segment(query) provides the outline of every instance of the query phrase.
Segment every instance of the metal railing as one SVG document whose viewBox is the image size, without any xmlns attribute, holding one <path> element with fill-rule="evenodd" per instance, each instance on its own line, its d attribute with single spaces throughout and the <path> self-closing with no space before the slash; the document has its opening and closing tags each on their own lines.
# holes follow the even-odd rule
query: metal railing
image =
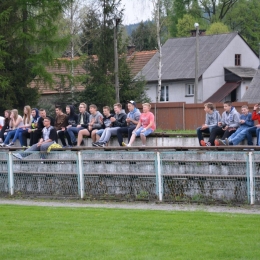
<svg viewBox="0 0 260 260">
<path fill-rule="evenodd" d="M 247 203 L 251 204 L 260 203 L 260 152 L 254 151 L 164 151 L 111 151 L 86 150 L 82 151 L 62 151 L 50 152 L 45 160 L 41 160 L 38 151 L 31 154 L 22 160 L 16 159 L 11 151 L 0 153 L 0 195 L 7 196 L 60 197 L 75 197 L 80 198 L 137 201 L 141 200 L 150 201 L 181 202 L 224 203 Z"/>
</svg>

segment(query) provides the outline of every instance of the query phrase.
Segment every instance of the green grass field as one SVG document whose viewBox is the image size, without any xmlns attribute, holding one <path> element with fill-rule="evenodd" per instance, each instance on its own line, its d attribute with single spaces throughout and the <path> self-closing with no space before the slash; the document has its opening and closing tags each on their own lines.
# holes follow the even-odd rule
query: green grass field
<svg viewBox="0 0 260 260">
<path fill-rule="evenodd" d="M 197 212 L 152 211 L 111 209 L 38 207 L 26 206 L 11 206 L 5 205 L 0 207 L 0 259 L 124 259 L 256 259 L 260 259 L 260 215 L 228 214 Z"/>
</svg>

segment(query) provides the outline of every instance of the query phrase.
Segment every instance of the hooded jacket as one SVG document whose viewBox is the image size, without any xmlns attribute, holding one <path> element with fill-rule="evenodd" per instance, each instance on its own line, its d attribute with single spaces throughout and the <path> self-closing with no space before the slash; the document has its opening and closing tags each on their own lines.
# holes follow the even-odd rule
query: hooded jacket
<svg viewBox="0 0 260 260">
<path fill-rule="evenodd" d="M 74 106 L 72 105 L 68 106 L 70 107 L 70 114 L 66 116 L 68 116 L 68 125 L 70 125 L 74 127 L 78 126 L 77 125 L 78 120 L 78 116 L 75 112 Z"/>
<path fill-rule="evenodd" d="M 238 128 L 240 124 L 239 122 L 240 120 L 240 115 L 235 108 L 236 107 L 231 107 L 231 108 L 230 112 L 224 111 L 222 114 L 222 118 L 221 123 L 222 121 L 222 127 L 229 126 L 227 127 L 231 127 Z"/>
<path fill-rule="evenodd" d="M 219 111 L 215 110 L 214 109 L 212 114 L 206 113 L 206 117 L 205 124 L 208 125 L 209 128 L 211 128 L 218 125 L 218 122 L 221 122 L 221 117 L 219 113 Z"/>
<path fill-rule="evenodd" d="M 140 110 L 135 107 L 133 111 L 132 111 L 127 114 L 127 118 L 129 118 L 136 121 L 139 121 L 141 113 Z M 134 123 L 130 121 L 128 125 L 129 127 L 132 126 L 136 126 L 136 124 L 134 124 Z"/>
<path fill-rule="evenodd" d="M 246 128 L 254 126 L 254 121 L 252 119 L 252 115 L 250 112 L 246 115 L 242 114 L 240 116 L 240 120 L 245 120 L 245 123 L 244 124 L 240 124 L 240 128 Z"/>
<path fill-rule="evenodd" d="M 253 111 L 252 116 L 252 120 L 258 120 L 259 125 L 260 123 L 260 114 L 256 112 L 258 111 L 254 110 Z"/>
<path fill-rule="evenodd" d="M 112 127 L 125 127 L 127 125 L 126 121 L 126 117 L 127 117 L 126 113 L 121 110 L 119 114 L 115 114 L 114 116 L 116 119 L 116 121 L 112 123 Z"/>
<path fill-rule="evenodd" d="M 40 117 L 39 114 L 39 110 L 36 108 L 31 109 L 34 110 L 36 113 L 35 117 L 32 117 L 32 119 L 31 128 L 34 129 L 36 128 L 38 121 Z"/>
<path fill-rule="evenodd" d="M 97 110 L 95 115 L 90 114 L 89 119 L 89 123 L 92 123 L 93 122 L 92 126 L 94 130 L 95 129 L 100 129 L 102 128 L 103 120 L 103 115 L 98 111 Z"/>
</svg>

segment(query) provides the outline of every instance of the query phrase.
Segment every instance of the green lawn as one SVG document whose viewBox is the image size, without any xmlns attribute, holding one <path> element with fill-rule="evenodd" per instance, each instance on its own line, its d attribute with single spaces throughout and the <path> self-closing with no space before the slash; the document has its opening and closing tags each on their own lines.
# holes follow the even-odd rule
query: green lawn
<svg viewBox="0 0 260 260">
<path fill-rule="evenodd" d="M 196 212 L 150 211 L 111 209 L 72 208 L 15 206 L 0 206 L 0 259 L 124 259 L 256 259 L 260 259 L 260 215 L 227 214 Z"/>
</svg>

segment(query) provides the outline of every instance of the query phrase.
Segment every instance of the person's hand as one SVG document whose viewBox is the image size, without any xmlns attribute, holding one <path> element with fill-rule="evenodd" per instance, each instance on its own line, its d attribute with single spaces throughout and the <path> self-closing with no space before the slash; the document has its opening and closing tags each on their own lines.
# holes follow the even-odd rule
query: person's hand
<svg viewBox="0 0 260 260">
<path fill-rule="evenodd" d="M 110 120 L 111 122 L 115 122 L 116 120 L 116 118 L 115 117 L 111 117 Z"/>
<path fill-rule="evenodd" d="M 130 118 L 126 118 L 126 122 L 128 123 L 132 121 Z"/>
<path fill-rule="evenodd" d="M 40 147 L 42 144 L 42 142 L 38 142 L 37 145 L 37 147 Z"/>
<path fill-rule="evenodd" d="M 28 129 L 28 133 L 31 133 L 32 131 L 32 129 Z"/>
<path fill-rule="evenodd" d="M 209 125 L 203 124 L 201 128 L 201 130 L 204 130 L 208 128 L 208 126 Z"/>
<path fill-rule="evenodd" d="M 64 131 L 65 131 L 65 127 L 62 127 L 61 130 Z"/>
<path fill-rule="evenodd" d="M 240 120 L 240 124 L 244 124 L 245 122 L 245 120 Z"/>
<path fill-rule="evenodd" d="M 224 130 L 224 131 L 228 129 L 228 126 L 226 126 L 223 128 L 221 129 Z"/>
<path fill-rule="evenodd" d="M 148 129 L 144 128 L 141 130 L 142 133 L 146 131 Z"/>
<path fill-rule="evenodd" d="M 221 127 L 222 126 L 222 122 L 218 122 L 218 126 Z"/>
<path fill-rule="evenodd" d="M 259 128 L 260 126 L 260 124 L 255 125 L 257 128 Z"/>
<path fill-rule="evenodd" d="M 69 128 L 73 125 L 68 125 L 67 128 Z"/>
<path fill-rule="evenodd" d="M 88 128 L 90 130 L 92 130 L 93 127 L 91 126 L 93 125 L 89 125 Z"/>
<path fill-rule="evenodd" d="M 257 110 L 259 108 L 259 104 L 255 104 L 254 106 L 254 110 Z"/>
<path fill-rule="evenodd" d="M 82 125 L 77 125 L 77 128 L 80 128 L 81 126 Z"/>
</svg>

